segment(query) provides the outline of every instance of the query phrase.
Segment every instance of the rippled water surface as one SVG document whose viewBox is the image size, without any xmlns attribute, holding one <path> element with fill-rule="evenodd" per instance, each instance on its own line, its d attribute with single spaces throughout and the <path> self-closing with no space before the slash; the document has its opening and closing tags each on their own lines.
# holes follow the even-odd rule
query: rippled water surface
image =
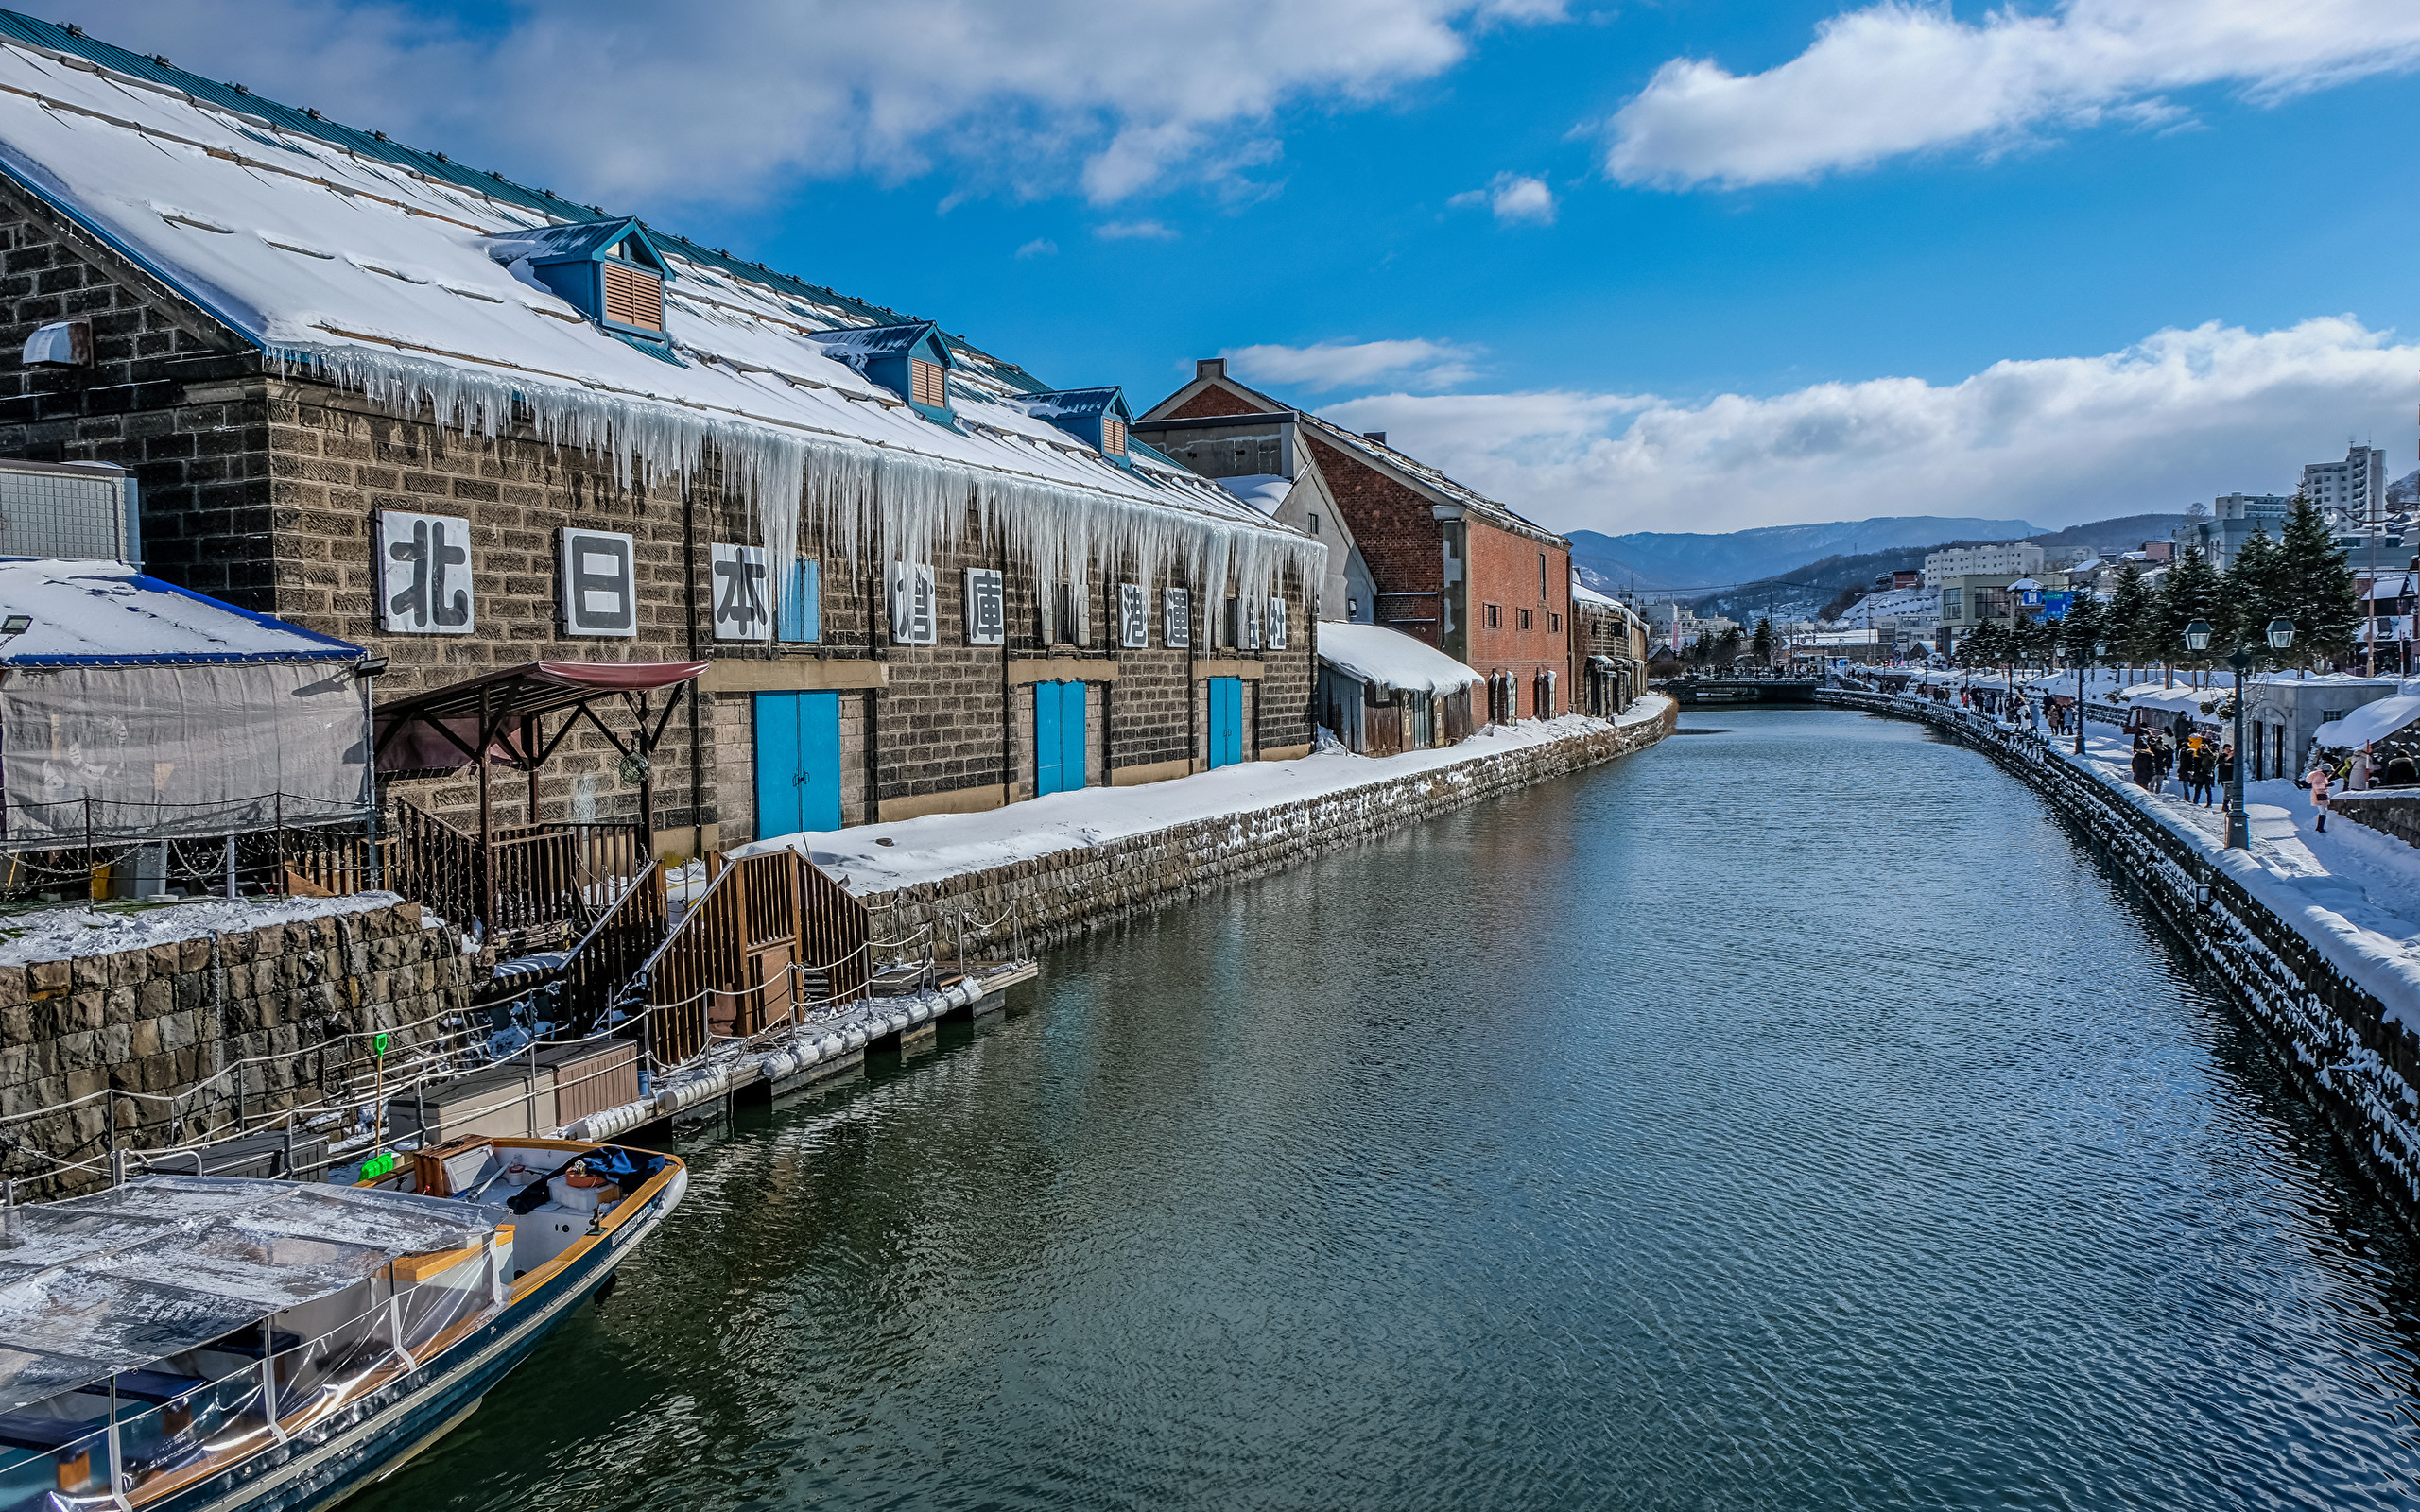
<svg viewBox="0 0 2420 1512">
<path fill-rule="evenodd" d="M 1917 727 L 1838 712 L 1723 711 L 1688 738 L 1055 952 L 1014 1012 L 837 1093 L 762 1110 L 695 1144 L 688 1203 L 626 1269 L 611 1307 L 569 1322 L 456 1434 L 356 1508 L 1400 1508 L 2405 1505 L 2416 1503 L 2413 1256 L 2246 1028 L 2077 840 L 2014 780 Z"/>
</svg>

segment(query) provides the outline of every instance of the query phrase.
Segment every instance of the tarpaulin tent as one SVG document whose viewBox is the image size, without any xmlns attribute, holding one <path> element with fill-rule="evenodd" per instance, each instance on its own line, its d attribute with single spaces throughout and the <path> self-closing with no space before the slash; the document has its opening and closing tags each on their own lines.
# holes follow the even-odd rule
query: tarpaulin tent
<svg viewBox="0 0 2420 1512">
<path fill-rule="evenodd" d="M 20 632 L 0 639 L 0 836 L 12 849 L 207 837 L 364 818 L 367 749 L 362 696 L 352 670 L 366 653 L 347 643 L 201 595 L 113 561 L 0 558 L 0 615 L 29 621 Z"/>
</svg>

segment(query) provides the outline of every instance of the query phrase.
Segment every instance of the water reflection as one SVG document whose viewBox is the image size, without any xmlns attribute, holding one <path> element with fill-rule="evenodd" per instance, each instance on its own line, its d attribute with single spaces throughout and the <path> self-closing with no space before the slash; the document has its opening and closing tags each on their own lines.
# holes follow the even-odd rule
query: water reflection
<svg viewBox="0 0 2420 1512">
<path fill-rule="evenodd" d="M 748 1115 L 698 1157 L 689 1207 L 629 1269 L 611 1311 L 566 1327 L 457 1435 L 359 1507 L 1100 1506 L 1400 1507 L 2405 1504 L 2414 1500 L 2414 1270 L 2391 1216 L 2336 1165 L 2325 1126 L 2291 1096 L 2266 1045 L 2212 998 L 2125 888 L 2018 784 L 1920 728 L 1838 713 L 1727 711 L 1725 731 L 1512 797 L 1056 953 L 1030 1011 L 841 1093 Z"/>
</svg>

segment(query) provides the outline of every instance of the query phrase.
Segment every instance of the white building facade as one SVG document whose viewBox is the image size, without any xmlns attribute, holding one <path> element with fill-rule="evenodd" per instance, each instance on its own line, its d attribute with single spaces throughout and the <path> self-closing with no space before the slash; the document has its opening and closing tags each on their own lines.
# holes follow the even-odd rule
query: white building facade
<svg viewBox="0 0 2420 1512">
<path fill-rule="evenodd" d="M 2044 569 L 2045 548 L 2035 544 L 2014 541 L 1944 550 L 1927 555 L 1924 565 L 1926 587 L 1938 590 L 1945 578 L 1974 576 L 2019 577 L 2038 575 Z"/>
</svg>

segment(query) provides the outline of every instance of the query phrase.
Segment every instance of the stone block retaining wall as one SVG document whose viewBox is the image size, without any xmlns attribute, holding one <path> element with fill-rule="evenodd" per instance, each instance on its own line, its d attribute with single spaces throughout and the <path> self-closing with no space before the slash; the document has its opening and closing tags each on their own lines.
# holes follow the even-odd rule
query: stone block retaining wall
<svg viewBox="0 0 2420 1512">
<path fill-rule="evenodd" d="M 109 1149 L 156 1149 L 229 1134 L 239 1091 L 232 1076 L 203 1090 L 199 1085 L 242 1060 L 242 1108 L 249 1125 L 286 1107 L 316 1102 L 369 1054 L 364 1033 L 390 1029 L 389 1061 L 444 1032 L 442 1018 L 467 1007 L 474 962 L 453 928 L 424 929 L 419 904 L 401 905 L 0 970 L 0 1119 L 76 1102 L 71 1108 L 0 1125 L 0 1174 L 18 1180 L 21 1198 L 64 1194 L 105 1180 Z M 54 1162 L 94 1162 L 78 1177 L 56 1178 Z"/>
<path fill-rule="evenodd" d="M 2420 792 L 2381 793 L 2377 792 L 2347 793 L 2339 792 L 2331 796 L 2330 812 L 2415 846 L 2420 846 Z"/>
<path fill-rule="evenodd" d="M 953 959 L 962 923 L 968 957 L 1021 945 L 1028 950 L 1236 882 L 1269 874 L 1319 854 L 1654 745 L 1674 729 L 1679 709 L 1673 704 L 1657 719 L 1588 733 L 1442 768 L 1430 768 L 1338 792 L 1241 814 L 1216 816 L 1094 847 L 1081 848 L 869 896 L 877 938 L 904 940 L 931 925 L 940 960 Z"/>
</svg>

